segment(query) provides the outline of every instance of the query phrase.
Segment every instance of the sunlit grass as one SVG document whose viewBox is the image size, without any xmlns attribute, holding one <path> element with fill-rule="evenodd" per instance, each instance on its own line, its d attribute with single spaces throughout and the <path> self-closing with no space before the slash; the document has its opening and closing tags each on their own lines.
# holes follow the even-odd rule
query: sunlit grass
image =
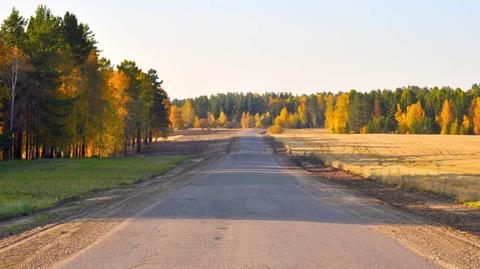
<svg viewBox="0 0 480 269">
<path fill-rule="evenodd" d="M 468 206 L 468 207 L 476 209 L 480 208 L 480 201 L 473 201 L 469 202 L 465 202 L 464 205 Z"/>
<path fill-rule="evenodd" d="M 133 157 L 113 159 L 66 159 L 0 162 L 0 219 L 27 214 L 40 209 L 44 209 L 70 199 L 78 199 L 93 191 L 104 190 L 145 180 L 155 175 L 161 174 L 176 166 L 186 158 L 182 156 L 174 157 Z"/>
</svg>

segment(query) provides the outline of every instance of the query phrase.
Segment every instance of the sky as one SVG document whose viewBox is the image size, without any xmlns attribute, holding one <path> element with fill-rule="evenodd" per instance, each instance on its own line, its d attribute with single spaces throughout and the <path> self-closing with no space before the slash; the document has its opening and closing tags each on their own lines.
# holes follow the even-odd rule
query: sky
<svg viewBox="0 0 480 269">
<path fill-rule="evenodd" d="M 118 65 L 123 59 L 135 60 L 142 69 L 156 68 L 171 98 L 185 98 L 231 91 L 251 91 L 255 92 L 276 91 L 287 91 L 295 94 L 356 89 L 364 91 L 413 85 L 422 86 L 448 86 L 466 89 L 480 81 L 480 1 L 472 0 L 375 0 L 338 0 L 334 1 L 280 0 L 195 1 L 99 0 L 0 0 L 0 17 L 2 21 L 10 13 L 12 6 L 18 8 L 23 16 L 30 17 L 38 5 L 45 4 L 58 16 L 70 11 L 77 15 L 80 21 L 88 24 L 94 33 L 102 55 Z"/>
</svg>

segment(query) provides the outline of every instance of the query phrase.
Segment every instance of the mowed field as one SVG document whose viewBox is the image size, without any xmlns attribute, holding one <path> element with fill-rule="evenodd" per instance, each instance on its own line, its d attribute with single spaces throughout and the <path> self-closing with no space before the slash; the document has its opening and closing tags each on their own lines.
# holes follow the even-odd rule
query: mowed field
<svg viewBox="0 0 480 269">
<path fill-rule="evenodd" d="M 165 172 L 180 164 L 187 157 L 181 156 L 149 156 L 145 157 L 110 158 L 102 159 L 95 158 L 87 159 L 57 159 L 51 160 L 17 161 L 0 162 L 0 220 L 27 214 L 58 205 L 65 201 L 73 199 L 79 199 L 93 191 L 104 190 L 135 183 Z"/>
<path fill-rule="evenodd" d="M 463 202 L 480 200 L 480 136 L 423 135 L 369 134 L 331 134 L 325 129 L 305 130 L 286 130 L 284 134 L 273 135 L 276 139 L 284 143 L 289 153 L 295 155 L 316 155 L 328 165 L 349 171 L 353 173 L 403 187 L 431 191 L 455 196 L 458 200 Z"/>
</svg>

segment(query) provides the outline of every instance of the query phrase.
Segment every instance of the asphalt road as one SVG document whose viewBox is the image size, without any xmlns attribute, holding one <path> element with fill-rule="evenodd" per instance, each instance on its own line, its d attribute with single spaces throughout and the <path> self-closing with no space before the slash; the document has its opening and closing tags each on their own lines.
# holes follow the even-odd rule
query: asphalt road
<svg viewBox="0 0 480 269">
<path fill-rule="evenodd" d="M 390 239 L 369 229 L 357 218 L 338 207 L 325 203 L 306 193 L 295 184 L 295 176 L 279 162 L 269 150 L 262 138 L 253 132 L 245 132 L 236 142 L 235 150 L 195 177 L 192 184 L 182 187 L 171 193 L 164 199 L 123 224 L 90 247 L 57 266 L 61 268 L 435 268 L 429 262 Z"/>
</svg>

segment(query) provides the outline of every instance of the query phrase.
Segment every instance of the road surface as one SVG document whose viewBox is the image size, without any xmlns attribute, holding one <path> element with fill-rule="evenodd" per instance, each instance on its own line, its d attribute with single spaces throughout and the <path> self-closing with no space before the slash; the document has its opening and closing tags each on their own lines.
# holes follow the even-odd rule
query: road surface
<svg viewBox="0 0 480 269">
<path fill-rule="evenodd" d="M 338 207 L 333 206 L 313 197 L 297 186 L 294 174 L 278 161 L 260 136 L 251 131 L 243 133 L 237 140 L 234 151 L 197 175 L 191 184 L 184 186 L 169 194 L 166 198 L 127 221 L 93 245 L 68 260 L 58 264 L 57 268 L 435 268 L 436 266 L 390 239 L 369 229 L 357 218 Z"/>
</svg>

